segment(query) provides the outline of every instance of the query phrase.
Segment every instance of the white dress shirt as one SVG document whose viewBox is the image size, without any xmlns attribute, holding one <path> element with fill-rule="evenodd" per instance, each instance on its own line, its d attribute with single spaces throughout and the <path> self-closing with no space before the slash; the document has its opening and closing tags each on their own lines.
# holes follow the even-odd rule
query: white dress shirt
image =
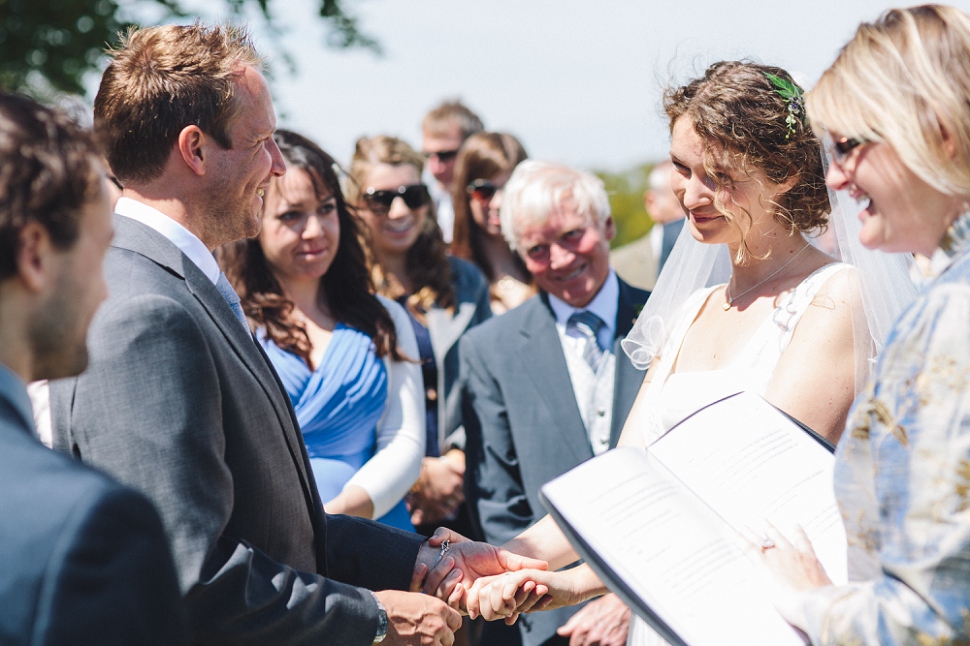
<svg viewBox="0 0 970 646">
<path fill-rule="evenodd" d="M 444 240 L 448 245 L 453 241 L 454 219 L 455 217 L 451 194 L 434 176 L 426 165 L 422 175 L 422 180 L 428 187 L 430 195 L 435 204 L 436 210 L 436 217 Z"/>
<path fill-rule="evenodd" d="M 155 230 L 178 247 L 215 285 L 219 278 L 221 271 L 213 255 L 202 241 L 194 234 L 173 219 L 154 208 L 131 198 L 123 197 L 118 200 L 115 209 L 115 213 L 135 220 Z"/>
</svg>

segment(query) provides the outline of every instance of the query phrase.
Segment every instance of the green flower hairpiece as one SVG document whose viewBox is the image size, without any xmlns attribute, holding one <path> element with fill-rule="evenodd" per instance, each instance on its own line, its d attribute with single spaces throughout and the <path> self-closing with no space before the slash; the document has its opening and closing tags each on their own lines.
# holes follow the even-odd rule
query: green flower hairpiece
<svg viewBox="0 0 970 646">
<path fill-rule="evenodd" d="M 786 140 L 796 133 L 796 123 L 801 120 L 804 124 L 805 111 L 803 95 L 803 90 L 793 83 L 777 75 L 765 72 L 765 76 L 775 87 L 775 92 L 781 96 L 787 103 L 787 116 L 785 122 L 787 127 Z"/>
</svg>

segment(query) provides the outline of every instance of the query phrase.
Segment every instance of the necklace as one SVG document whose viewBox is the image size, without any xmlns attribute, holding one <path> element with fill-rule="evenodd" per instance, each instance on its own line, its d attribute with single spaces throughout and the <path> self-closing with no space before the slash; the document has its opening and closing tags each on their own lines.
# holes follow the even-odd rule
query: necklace
<svg viewBox="0 0 970 646">
<path fill-rule="evenodd" d="M 791 258 L 785 263 L 769 275 L 750 288 L 732 298 L 729 293 L 729 282 L 725 287 L 725 295 L 726 301 L 723 307 L 724 311 L 728 311 L 732 306 L 734 301 L 744 296 L 759 287 L 779 273 L 788 266 L 808 248 L 810 245 L 807 241 L 804 246 Z"/>
</svg>

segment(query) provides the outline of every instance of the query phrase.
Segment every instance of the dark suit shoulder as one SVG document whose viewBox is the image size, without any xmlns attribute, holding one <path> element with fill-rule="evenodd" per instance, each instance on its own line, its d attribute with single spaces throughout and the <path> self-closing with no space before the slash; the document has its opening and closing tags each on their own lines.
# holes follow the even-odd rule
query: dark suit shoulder
<svg viewBox="0 0 970 646">
<path fill-rule="evenodd" d="M 477 302 L 483 292 L 487 291 L 488 284 L 482 272 L 472 263 L 466 260 L 452 256 L 448 257 L 452 275 L 452 281 L 455 287 L 456 297 L 459 302 Z"/>
<path fill-rule="evenodd" d="M 630 304 L 637 305 L 643 305 L 651 295 L 651 291 L 638 288 L 626 283 L 623 279 L 618 277 L 618 281 L 620 286 L 620 300 L 626 299 Z"/>
<path fill-rule="evenodd" d="M 7 425 L 0 428 L 0 516 L 5 520 L 0 531 L 0 626 L 0 635 L 24 633 L 43 636 L 43 644 L 97 643 L 102 644 L 185 643 L 186 637 L 177 580 L 161 522 L 155 509 L 145 497 L 105 475 L 45 447 L 31 437 Z"/>
</svg>

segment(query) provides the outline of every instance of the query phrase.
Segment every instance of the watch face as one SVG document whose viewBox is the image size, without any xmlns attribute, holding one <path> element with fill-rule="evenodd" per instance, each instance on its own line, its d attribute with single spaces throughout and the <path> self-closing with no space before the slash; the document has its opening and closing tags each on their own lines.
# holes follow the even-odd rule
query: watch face
<svg viewBox="0 0 970 646">
<path fill-rule="evenodd" d="M 385 609 L 378 601 L 378 625 L 375 637 L 373 643 L 380 643 L 385 639 L 388 628 L 388 617 Z"/>
</svg>

